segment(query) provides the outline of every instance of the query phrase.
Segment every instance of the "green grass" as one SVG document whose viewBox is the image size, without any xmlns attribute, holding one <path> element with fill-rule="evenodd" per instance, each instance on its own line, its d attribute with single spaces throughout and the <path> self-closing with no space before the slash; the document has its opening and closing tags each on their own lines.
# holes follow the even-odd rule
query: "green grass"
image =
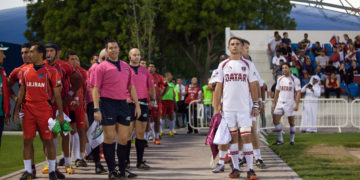
<svg viewBox="0 0 360 180">
<path fill-rule="evenodd" d="M 360 148 L 360 133 L 345 133 L 339 134 L 335 133 L 333 134 L 296 134 L 295 141 L 295 146 L 289 146 L 289 134 L 284 135 L 285 144 L 281 146 L 270 146 L 271 149 L 277 154 L 302 178 L 306 180 L 309 179 L 360 179 L 360 159 L 348 157 L 346 158 L 339 158 L 319 156 L 316 157 L 308 154 L 306 152 L 315 145 L 340 146 L 348 148 Z M 277 140 L 277 135 L 269 135 L 267 139 L 270 145 Z M 347 152 L 335 152 L 338 153 L 348 153 Z"/>
<path fill-rule="evenodd" d="M 21 135 L 3 135 L 2 138 L 2 144 L 0 150 L 0 177 L 24 168 L 23 161 L 22 148 L 23 150 L 23 140 Z M 39 163 L 45 161 L 45 156 L 43 152 L 43 149 L 41 140 L 40 139 L 38 135 L 34 140 L 34 153 L 35 163 Z M 58 141 L 59 142 L 58 149 L 59 147 L 58 154 L 62 151 L 60 151 L 60 137 Z"/>
</svg>

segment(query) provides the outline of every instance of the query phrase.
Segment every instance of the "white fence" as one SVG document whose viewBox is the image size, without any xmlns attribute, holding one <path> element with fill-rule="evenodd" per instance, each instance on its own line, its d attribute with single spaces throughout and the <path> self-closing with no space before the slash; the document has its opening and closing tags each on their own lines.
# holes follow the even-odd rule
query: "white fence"
<svg viewBox="0 0 360 180">
<path fill-rule="evenodd" d="M 329 99 L 322 98 L 315 100 L 301 99 L 298 110 L 295 115 L 295 121 L 296 127 L 301 128 L 337 128 L 340 133 L 342 128 L 347 127 L 353 127 L 360 128 L 360 98 L 350 102 L 344 99 Z M 193 118 L 191 122 L 189 119 L 190 126 L 196 129 L 205 129 L 209 127 L 209 122 L 206 117 L 211 117 L 212 113 L 212 109 L 211 111 L 204 112 L 204 105 L 198 100 L 197 100 L 190 103 L 189 108 L 189 117 L 193 117 L 195 102 L 197 103 L 197 125 L 195 128 Z M 313 103 L 317 103 L 317 122 L 316 126 L 302 126 L 301 123 L 303 110 L 303 106 L 304 102 Z M 271 107 L 273 99 L 268 99 L 265 103 L 265 113 L 261 116 L 258 117 L 258 123 L 259 129 L 270 129 L 274 128 Z M 289 124 L 287 120 L 287 117 L 283 116 L 281 122 L 284 127 L 289 127 Z"/>
</svg>

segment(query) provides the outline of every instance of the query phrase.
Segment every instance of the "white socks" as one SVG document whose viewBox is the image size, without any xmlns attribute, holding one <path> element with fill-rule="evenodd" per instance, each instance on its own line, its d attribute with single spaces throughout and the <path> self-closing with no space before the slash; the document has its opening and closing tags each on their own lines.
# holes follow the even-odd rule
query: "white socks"
<svg viewBox="0 0 360 180">
<path fill-rule="evenodd" d="M 152 136 L 155 137 L 155 133 L 154 126 L 155 123 L 154 122 L 150 122 L 151 132 Z"/>
<path fill-rule="evenodd" d="M 73 150 L 74 160 L 80 159 L 80 142 L 78 134 L 79 133 L 75 133 L 73 136 L 73 141 L 72 146 L 73 144 Z"/>
<path fill-rule="evenodd" d="M 254 154 L 255 160 L 262 159 L 260 149 L 255 149 L 253 150 Z"/>
<path fill-rule="evenodd" d="M 155 133 L 155 138 L 158 139 L 159 139 L 159 133 Z"/>
<path fill-rule="evenodd" d="M 48 160 L 49 166 L 49 175 L 50 173 L 55 171 L 56 160 Z"/>
<path fill-rule="evenodd" d="M 224 165 L 225 155 L 226 157 L 226 151 L 221 151 L 220 149 L 219 154 L 219 162 L 218 163 L 222 165 Z"/>
<path fill-rule="evenodd" d="M 290 142 L 294 142 L 295 135 L 296 131 L 296 127 L 294 126 L 292 127 L 290 127 Z"/>
<path fill-rule="evenodd" d="M 250 171 L 248 170 L 253 169 L 253 147 L 252 143 L 248 143 L 243 145 L 243 149 L 247 164 L 247 169 L 248 167 L 247 171 Z"/>
<path fill-rule="evenodd" d="M 71 157 L 64 157 L 65 165 L 65 166 L 69 166 L 71 163 Z"/>
<path fill-rule="evenodd" d="M 163 128 L 165 123 L 165 120 L 164 119 L 160 119 L 160 132 L 163 132 Z"/>
<path fill-rule="evenodd" d="M 28 160 L 24 160 L 24 163 L 25 169 L 28 173 L 32 173 L 31 160 L 32 159 Z"/>
<path fill-rule="evenodd" d="M 175 121 L 175 120 L 170 121 L 169 119 L 169 123 L 167 124 L 169 124 L 169 128 L 170 132 L 173 132 L 174 128 L 175 123 L 174 125 Z"/>
<path fill-rule="evenodd" d="M 275 129 L 278 135 L 278 141 L 284 142 L 283 139 L 282 131 L 282 127 L 281 124 L 279 124 L 275 126 Z"/>
<path fill-rule="evenodd" d="M 229 147 L 230 153 L 230 155 L 232 159 L 232 163 L 235 170 L 236 169 L 240 170 L 239 165 L 239 156 L 238 143 L 234 143 L 236 144 L 230 144 L 230 149 Z"/>
</svg>

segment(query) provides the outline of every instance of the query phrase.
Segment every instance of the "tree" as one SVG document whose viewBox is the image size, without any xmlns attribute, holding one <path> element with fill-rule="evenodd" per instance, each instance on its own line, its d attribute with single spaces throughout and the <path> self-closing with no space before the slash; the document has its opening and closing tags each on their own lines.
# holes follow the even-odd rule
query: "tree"
<svg viewBox="0 0 360 180">
<path fill-rule="evenodd" d="M 53 41 L 57 42 L 61 45 L 63 50 L 71 49 L 76 50 L 81 60 L 82 64 L 89 65 L 89 59 L 94 52 L 99 52 L 104 46 L 106 39 L 114 39 L 118 40 L 120 48 L 120 57 L 126 59 L 130 48 L 141 46 L 140 48 L 149 57 L 153 56 L 154 50 L 156 50 L 153 33 L 154 26 L 153 17 L 155 17 L 154 10 L 154 4 L 149 0 L 130 1 L 120 0 L 85 0 L 79 1 L 75 0 L 57 1 L 44 0 L 28 5 L 27 13 L 29 20 L 28 24 L 29 29 L 25 33 L 26 37 L 31 41 Z M 134 34 L 134 25 L 138 26 L 139 32 Z M 136 13 L 140 9 L 139 18 L 131 15 Z M 134 12 L 133 5 L 136 7 Z M 143 9 L 147 9 L 143 13 Z M 62 54 L 66 53 L 63 51 Z"/>
<path fill-rule="evenodd" d="M 259 0 L 252 1 L 244 0 L 229 0 L 225 1 L 221 0 L 164 0 L 161 7 L 163 19 L 161 19 L 163 27 L 170 31 L 171 35 L 177 40 L 171 39 L 179 48 L 183 52 L 185 57 L 193 64 L 197 72 L 199 72 L 201 82 L 206 83 L 209 76 L 209 70 L 212 64 L 216 61 L 220 54 L 224 49 L 224 31 L 225 27 L 230 27 L 233 29 L 237 29 L 242 26 L 248 29 L 291 29 L 295 28 L 294 20 L 287 17 L 292 7 L 289 1 L 273 0 L 275 1 Z"/>
</svg>

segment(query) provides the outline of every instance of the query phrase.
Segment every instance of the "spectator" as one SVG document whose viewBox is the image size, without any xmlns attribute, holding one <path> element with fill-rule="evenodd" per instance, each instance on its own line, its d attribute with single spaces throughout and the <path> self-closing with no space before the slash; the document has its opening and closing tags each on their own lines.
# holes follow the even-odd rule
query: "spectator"
<svg viewBox="0 0 360 180">
<path fill-rule="evenodd" d="M 305 70 L 310 75 L 314 75 L 315 71 L 314 67 L 313 66 L 309 57 L 307 56 L 305 56 L 305 62 L 303 66 L 303 71 Z"/>
<path fill-rule="evenodd" d="M 282 75 L 282 65 L 284 64 L 284 60 L 282 59 L 281 58 L 279 66 L 275 66 L 277 67 L 273 70 L 273 74 L 275 78 L 277 75 Z"/>
<path fill-rule="evenodd" d="M 318 65 L 315 69 L 315 75 L 319 76 L 317 77 L 322 77 L 323 72 L 322 74 L 321 69 Z"/>
<path fill-rule="evenodd" d="M 213 93 L 212 88 L 207 84 L 202 87 L 203 96 L 201 96 L 202 100 L 203 100 L 204 108 L 204 114 L 205 118 L 209 123 L 213 113 L 212 101 Z"/>
<path fill-rule="evenodd" d="M 187 94 L 185 100 L 186 107 L 187 111 L 191 108 L 190 103 L 195 100 L 199 100 L 201 96 L 201 89 L 197 84 L 197 78 L 195 77 L 194 76 L 191 80 L 191 84 L 185 87 L 185 90 Z M 195 113 L 193 113 L 193 117 L 190 118 L 188 113 L 186 113 L 188 122 L 188 134 L 193 133 L 193 129 L 190 125 L 191 121 L 192 123 L 192 118 L 193 118 L 193 122 L 192 125 L 196 127 L 197 127 L 197 104 L 196 101 L 190 110 Z M 195 128 L 194 133 L 198 133 L 198 130 L 196 129 Z"/>
<path fill-rule="evenodd" d="M 322 49 L 320 52 L 320 55 L 315 58 L 315 60 L 318 68 L 319 67 L 320 67 L 322 72 L 324 72 L 325 68 L 329 61 L 329 57 L 325 55 L 325 53 Z"/>
<path fill-rule="evenodd" d="M 340 66 L 340 55 L 339 50 L 341 49 L 337 48 L 333 48 L 334 50 L 334 54 L 332 54 L 329 58 L 329 59 L 333 64 L 334 67 L 337 68 Z"/>
<path fill-rule="evenodd" d="M 357 61 L 353 60 L 352 62 L 352 66 L 347 70 L 347 73 L 348 83 L 352 83 L 354 78 L 355 73 L 356 74 L 360 74 L 360 67 L 357 66 Z"/>
<path fill-rule="evenodd" d="M 182 84 L 182 80 L 181 78 L 177 78 L 176 88 L 178 100 L 177 102 L 178 110 L 176 114 L 177 116 L 177 121 L 175 122 L 179 123 L 176 125 L 179 127 L 183 127 L 185 124 L 185 116 L 186 110 L 185 101 L 184 103 L 186 93 L 185 88 L 186 87 Z M 181 122 L 179 117 L 179 116 L 181 116 Z"/>
<path fill-rule="evenodd" d="M 273 69 L 276 69 L 279 65 L 280 67 L 280 60 L 283 60 L 284 62 L 288 62 L 287 61 L 284 56 L 281 55 L 281 51 L 279 50 L 276 51 L 276 56 L 273 57 L 272 62 Z"/>
<path fill-rule="evenodd" d="M 282 43 L 284 43 L 288 46 L 286 47 L 291 47 L 291 41 L 288 37 L 288 33 L 286 32 L 283 33 Z"/>
<path fill-rule="evenodd" d="M 356 50 L 360 49 L 360 35 L 358 35 L 355 37 L 355 41 L 354 44 L 355 50 Z"/>
<path fill-rule="evenodd" d="M 269 92 L 269 96 L 270 98 L 274 98 L 276 88 L 277 82 L 277 81 L 282 75 L 281 76 L 280 74 L 276 76 L 276 79 Z"/>
<path fill-rule="evenodd" d="M 300 40 L 300 43 L 306 46 L 308 44 L 310 44 L 310 40 L 308 40 L 308 34 L 306 33 L 304 34 L 304 38 L 301 42 Z"/>
<path fill-rule="evenodd" d="M 321 94 L 321 89 L 319 85 L 320 78 L 317 76 L 312 76 L 310 82 L 304 86 L 302 87 L 301 92 L 306 94 L 305 95 L 305 101 L 303 106 L 303 110 L 301 124 L 302 127 L 308 127 L 306 128 L 300 128 L 301 132 L 317 132 L 317 127 L 316 129 L 317 123 L 317 116 L 318 98 Z"/>
<path fill-rule="evenodd" d="M 275 54 L 276 50 L 276 46 L 280 44 L 281 42 L 281 38 L 278 32 L 279 31 L 275 31 L 274 33 L 274 37 L 271 37 L 268 43 L 268 48 L 267 50 L 269 63 L 270 65 L 270 69 L 273 69 L 272 59 Z"/>
<path fill-rule="evenodd" d="M 326 79 L 325 88 L 325 97 L 328 98 L 329 98 L 329 94 L 330 92 L 334 92 L 336 93 L 336 97 L 339 98 L 340 98 L 340 93 L 341 93 L 339 80 L 335 77 L 335 73 L 333 72 L 332 72 L 329 78 Z"/>
<path fill-rule="evenodd" d="M 288 45 L 284 42 L 282 42 L 281 44 L 280 42 L 279 51 L 281 51 L 282 56 L 284 56 L 286 60 L 285 62 L 289 62 L 287 61 L 291 60 L 291 58 L 292 52 L 291 47 L 287 46 Z"/>
<path fill-rule="evenodd" d="M 291 74 L 293 74 L 297 77 L 299 78 L 299 72 L 297 66 L 296 68 L 296 64 L 293 60 L 291 63 L 290 61 Z"/>
<path fill-rule="evenodd" d="M 315 46 L 312 50 L 313 53 L 316 58 L 318 56 L 321 55 L 321 51 L 323 51 L 323 49 L 320 44 L 321 43 L 317 41 L 316 43 L 315 41 Z"/>
<path fill-rule="evenodd" d="M 4 47 L 1 43 L 0 45 L 0 91 L 1 91 L 0 96 L 0 142 L 0 149 L 1 147 L 1 139 L 4 128 L 4 126 L 5 122 L 8 126 L 10 123 L 10 108 L 11 110 L 10 101 L 10 92 L 7 83 L 7 79 L 4 67 L 3 66 L 4 60 L 6 57 L 4 51 L 8 50 L 8 47 Z"/>
<path fill-rule="evenodd" d="M 344 41 L 343 41 L 349 48 L 349 45 L 353 43 L 351 39 L 349 38 L 348 34 L 344 34 L 343 37 L 344 37 Z"/>
<path fill-rule="evenodd" d="M 338 72 L 337 70 L 333 65 L 332 61 L 328 61 L 328 63 L 326 67 L 323 75 L 321 76 L 321 80 L 324 82 L 331 74 L 332 73 L 337 74 Z"/>
<path fill-rule="evenodd" d="M 310 77 L 311 77 L 307 71 L 304 71 L 303 74 L 303 78 L 301 80 L 301 85 L 302 87 L 310 82 Z"/>
<path fill-rule="evenodd" d="M 349 62 L 349 63 L 353 60 L 357 60 L 357 56 L 356 55 L 357 53 L 354 47 L 354 44 L 350 44 L 348 49 L 346 53 L 345 60 L 345 62 Z"/>
<path fill-rule="evenodd" d="M 340 82 L 344 82 L 348 84 L 349 83 L 349 79 L 347 77 L 347 73 L 345 67 L 345 63 L 341 63 L 343 64 L 340 64 L 339 72 L 340 76 Z"/>
</svg>

